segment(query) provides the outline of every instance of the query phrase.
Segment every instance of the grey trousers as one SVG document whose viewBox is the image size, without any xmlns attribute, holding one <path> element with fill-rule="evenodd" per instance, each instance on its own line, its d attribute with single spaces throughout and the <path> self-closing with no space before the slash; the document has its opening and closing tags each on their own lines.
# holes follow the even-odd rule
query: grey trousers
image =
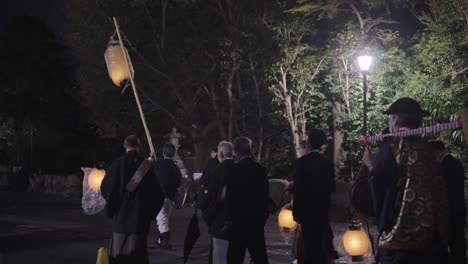
<svg viewBox="0 0 468 264">
<path fill-rule="evenodd" d="M 213 237 L 212 238 L 213 252 L 212 256 L 213 264 L 226 264 L 227 262 L 227 256 L 228 244 L 229 244 L 228 240 L 220 239 Z"/>
</svg>

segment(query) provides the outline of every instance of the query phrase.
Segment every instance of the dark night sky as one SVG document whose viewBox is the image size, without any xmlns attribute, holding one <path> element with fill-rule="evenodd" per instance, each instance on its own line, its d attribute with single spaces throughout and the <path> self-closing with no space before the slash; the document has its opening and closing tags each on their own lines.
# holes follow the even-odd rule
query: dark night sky
<svg viewBox="0 0 468 264">
<path fill-rule="evenodd" d="M 46 22 L 49 28 L 56 34 L 61 35 L 63 30 L 64 17 L 63 10 L 67 2 L 72 0 L 4 0 L 6 3 L 3 10 L 5 12 L 0 17 L 0 30 L 1 32 L 12 17 L 25 15 L 37 17 Z M 406 10 L 398 9 L 392 9 L 392 18 L 400 22 L 400 23 L 392 28 L 399 29 L 403 36 L 410 36 L 412 35 L 422 28 L 422 26 L 419 21 Z"/>
<path fill-rule="evenodd" d="M 8 23 L 11 18 L 15 16 L 22 16 L 24 15 L 36 17 L 46 22 L 46 23 L 51 30 L 58 34 L 62 33 L 63 28 L 64 16 L 62 10 L 64 7 L 67 0 L 4 0 L 3 13 L 0 17 L 0 31 L 2 31 Z"/>
</svg>

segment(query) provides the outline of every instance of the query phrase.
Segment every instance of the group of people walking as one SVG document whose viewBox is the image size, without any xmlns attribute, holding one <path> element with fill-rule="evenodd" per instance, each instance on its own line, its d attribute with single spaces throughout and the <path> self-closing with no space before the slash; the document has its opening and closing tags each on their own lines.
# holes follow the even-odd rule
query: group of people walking
<svg viewBox="0 0 468 264">
<path fill-rule="evenodd" d="M 210 262 L 214 264 L 222 264 L 227 263 L 238 264 L 243 263 L 246 250 L 248 250 L 253 263 L 268 264 L 265 241 L 264 228 L 269 215 L 268 208 L 269 195 L 268 188 L 268 180 L 266 168 L 257 163 L 251 156 L 251 139 L 244 137 L 240 137 L 231 142 L 223 141 L 219 143 L 217 150 L 217 159 L 220 163 L 213 168 L 207 167 L 201 180 L 201 188 L 197 204 L 202 211 L 203 218 L 208 225 L 212 240 L 211 244 L 212 248 Z"/>
<path fill-rule="evenodd" d="M 181 172 L 172 159 L 176 150 L 175 145 L 168 143 L 163 146 L 163 159 L 154 160 L 151 158 L 146 160 L 140 153 L 141 141 L 134 135 L 130 135 L 124 141 L 125 155 L 114 161 L 109 167 L 101 185 L 101 193 L 107 203 L 105 209 L 107 216 L 113 219 L 113 232 L 109 251 L 110 262 L 119 264 L 128 263 L 134 263 L 143 264 L 148 263 L 147 239 L 152 221 L 156 221 L 158 234 L 155 238 L 155 244 L 170 251 L 172 247 L 170 228 L 170 218 L 174 207 L 177 190 L 181 183 Z"/>
<path fill-rule="evenodd" d="M 374 156 L 367 150 L 363 158 L 363 164 L 368 170 L 367 180 L 379 234 L 376 260 L 383 264 L 436 263 L 455 263 L 466 264 L 465 240 L 464 231 L 466 211 L 464 197 L 464 170 L 459 161 L 450 156 L 441 141 L 428 140 L 420 136 L 397 137 L 388 137 Z M 209 264 L 242 264 L 247 249 L 254 264 L 269 264 L 266 249 L 264 227 L 269 215 L 268 205 L 269 197 L 267 169 L 252 158 L 252 141 L 245 137 L 238 137 L 231 142 L 222 141 L 218 144 L 216 153 L 208 162 L 200 182 L 197 204 L 207 225 L 211 240 Z M 138 154 L 140 144 L 136 136 L 128 136 L 123 143 L 127 153 L 111 165 L 102 183 L 101 191 L 107 202 L 106 212 L 114 221 L 111 251 L 111 263 L 148 263 L 147 238 L 151 221 L 156 220 L 159 232 L 155 243 L 166 249 L 172 249 L 169 221 L 178 187 L 181 181 L 181 173 L 172 159 L 176 151 L 174 145 L 166 144 L 163 149 L 164 159 L 153 161 L 145 159 Z M 333 234 L 329 222 L 331 195 L 335 190 L 335 164 L 320 153 L 327 140 L 325 132 L 315 128 L 308 131 L 306 150 L 301 150 L 295 163 L 294 183 L 292 204 L 294 221 L 299 222 L 302 252 L 298 263 L 313 264 L 325 264 L 338 257 L 332 243 Z M 392 104 L 384 114 L 388 115 L 388 126 L 390 133 L 418 128 L 427 112 L 422 110 L 418 102 L 409 98 L 401 98 Z"/>
</svg>

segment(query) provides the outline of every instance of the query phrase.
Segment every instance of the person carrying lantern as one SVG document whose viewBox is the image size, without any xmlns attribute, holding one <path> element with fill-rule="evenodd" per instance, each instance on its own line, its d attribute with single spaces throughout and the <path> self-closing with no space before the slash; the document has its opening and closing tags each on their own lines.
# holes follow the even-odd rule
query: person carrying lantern
<svg viewBox="0 0 468 264">
<path fill-rule="evenodd" d="M 110 251 L 110 264 L 133 263 L 139 263 L 144 264 L 148 263 L 147 238 L 149 231 L 151 222 L 158 213 L 163 204 L 164 198 L 159 182 L 148 160 L 146 160 L 139 154 L 140 146 L 140 140 L 134 135 L 129 135 L 124 141 L 125 155 L 115 160 L 109 167 L 101 185 L 101 192 L 103 197 L 106 201 L 106 212 L 107 216 L 113 219 L 112 231 L 113 229 Z"/>
</svg>

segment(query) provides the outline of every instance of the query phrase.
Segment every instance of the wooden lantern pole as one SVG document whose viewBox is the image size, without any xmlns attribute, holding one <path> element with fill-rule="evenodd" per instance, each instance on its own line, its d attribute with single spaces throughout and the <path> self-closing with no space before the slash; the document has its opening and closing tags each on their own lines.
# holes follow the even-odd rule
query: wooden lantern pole
<svg viewBox="0 0 468 264">
<path fill-rule="evenodd" d="M 461 110 L 460 109 L 460 113 L 462 125 L 464 133 L 465 141 L 466 146 L 468 147 L 468 106 Z"/>
<path fill-rule="evenodd" d="M 116 18 L 114 16 L 113 19 L 115 27 L 119 41 L 120 46 L 122 50 L 123 56 L 128 69 L 133 92 L 137 105 L 140 115 L 143 126 L 144 127 L 147 139 L 151 153 L 150 155 L 154 157 L 154 159 L 156 159 L 156 155 L 149 130 L 147 124 L 141 104 L 136 86 L 132 75 L 131 72 L 129 64 L 129 58 L 127 58 L 127 54 L 124 47 L 120 32 L 118 23 Z"/>
</svg>

